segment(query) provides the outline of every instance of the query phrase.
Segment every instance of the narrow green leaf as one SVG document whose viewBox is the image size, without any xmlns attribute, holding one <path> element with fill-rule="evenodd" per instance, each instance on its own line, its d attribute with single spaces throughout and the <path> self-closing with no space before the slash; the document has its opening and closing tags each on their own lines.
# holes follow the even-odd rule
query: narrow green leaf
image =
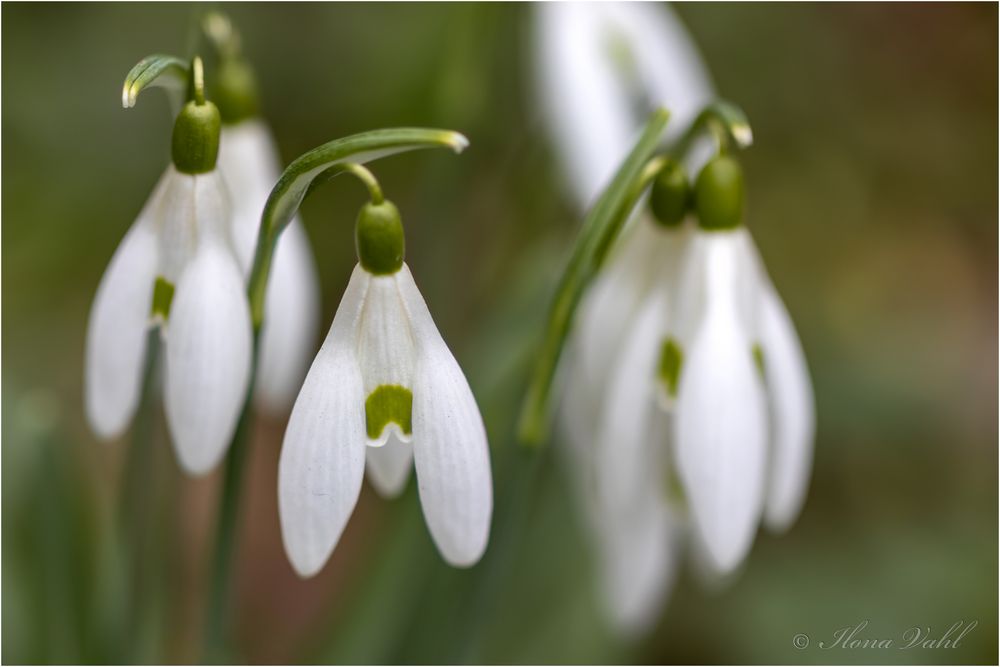
<svg viewBox="0 0 1000 667">
<path fill-rule="evenodd" d="M 147 87 L 160 87 L 166 89 L 168 97 L 174 109 L 179 109 L 184 100 L 189 80 L 189 63 L 173 56 L 161 54 L 154 54 L 144 58 L 131 69 L 127 75 L 122 90 L 122 106 L 127 109 L 135 106 L 139 93 Z"/>
<path fill-rule="evenodd" d="M 249 284 L 249 295 L 254 326 L 259 328 L 263 321 L 264 298 L 271 259 L 278 237 L 295 215 L 305 197 L 312 191 L 314 183 L 324 181 L 344 171 L 347 164 L 362 164 L 381 158 L 409 151 L 428 148 L 449 148 L 459 154 L 469 143 L 461 133 L 447 130 L 415 128 L 390 128 L 352 135 L 326 143 L 300 156 L 287 167 L 274 187 L 266 203 L 262 216 L 254 263 Z"/>
<path fill-rule="evenodd" d="M 523 408 L 519 428 L 520 437 L 525 443 L 538 445 L 545 439 L 548 429 L 550 395 L 556 370 L 582 294 L 593 278 L 645 187 L 655 175 L 660 163 L 650 163 L 650 158 L 656 149 L 670 114 L 664 109 L 659 109 L 651 115 L 640 138 L 586 217 L 550 309 L 549 319 Z"/>
</svg>

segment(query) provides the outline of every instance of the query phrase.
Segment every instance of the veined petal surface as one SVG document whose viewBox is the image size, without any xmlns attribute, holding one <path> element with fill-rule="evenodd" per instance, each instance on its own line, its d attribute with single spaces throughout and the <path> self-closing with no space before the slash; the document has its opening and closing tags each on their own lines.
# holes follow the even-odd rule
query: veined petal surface
<svg viewBox="0 0 1000 667">
<path fill-rule="evenodd" d="M 164 175 L 160 180 L 144 207 L 116 250 L 99 284 L 88 322 L 85 365 L 85 402 L 88 421 L 99 438 L 110 439 L 118 436 L 125 430 L 135 411 L 140 397 L 147 331 L 151 323 L 151 308 L 158 258 L 156 219 L 160 213 L 163 193 L 167 179 Z"/>
<path fill-rule="evenodd" d="M 334 549 L 357 502 L 364 474 L 366 444 L 363 384 L 355 347 L 360 320 L 371 277 L 360 267 L 356 266 L 328 334 L 310 369 L 292 411 L 279 460 L 278 481 L 279 514 L 285 550 L 294 569 L 302 577 L 312 576 L 320 570 Z"/>
<path fill-rule="evenodd" d="M 486 431 L 477 404 L 465 377 L 437 329 L 405 263 L 395 275 L 412 327 L 416 351 L 413 390 L 413 446 L 419 493 L 425 518 L 434 541 L 445 560 L 455 567 L 470 567 L 480 559 L 488 541 L 493 502 L 491 469 Z"/>
<path fill-rule="evenodd" d="M 252 336 L 249 307 L 241 274 L 235 258 L 229 249 L 210 237 L 200 243 L 196 255 L 184 270 L 177 285 L 166 330 L 166 382 L 165 405 L 168 424 L 182 467 L 191 474 L 206 474 L 218 464 L 234 434 L 249 384 L 252 349 Z"/>
</svg>

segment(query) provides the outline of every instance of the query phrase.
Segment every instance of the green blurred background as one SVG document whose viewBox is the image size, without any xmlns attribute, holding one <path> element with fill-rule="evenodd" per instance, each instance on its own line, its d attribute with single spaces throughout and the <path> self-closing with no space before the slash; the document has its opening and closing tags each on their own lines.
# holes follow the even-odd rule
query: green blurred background
<svg viewBox="0 0 1000 667">
<path fill-rule="evenodd" d="M 245 52 L 258 69 L 264 108 L 286 162 L 313 146 L 345 134 L 383 126 L 422 125 L 458 128 L 472 140 L 463 156 L 421 152 L 380 162 L 374 169 L 408 225 L 408 260 L 443 334 L 470 378 L 490 432 L 497 506 L 490 548 L 480 565 L 466 572 L 444 566 L 425 531 L 413 481 L 402 499 L 386 503 L 366 487 L 344 538 L 320 577 L 297 580 L 281 551 L 275 497 L 275 467 L 284 423 L 258 419 L 237 547 L 233 660 L 329 662 L 877 662 L 997 662 L 998 557 L 997 474 L 998 21 L 996 5 L 683 5 L 676 8 L 702 51 L 720 91 L 746 108 L 757 142 L 745 156 L 751 229 L 798 328 L 812 369 L 818 406 L 817 452 L 811 493 L 799 522 L 782 538 L 761 533 L 741 576 L 725 590 L 705 591 L 688 565 L 656 630 L 637 642 L 617 641 L 602 620 L 591 561 L 557 456 L 534 458 L 517 449 L 511 434 L 531 348 L 578 221 L 562 185 L 532 92 L 531 5 L 285 4 L 225 5 L 244 37 Z M 2 261 L 3 662 L 198 661 L 219 474 L 196 481 L 180 475 L 156 409 L 150 431 L 157 466 L 131 508 L 143 527 L 133 546 L 143 567 L 126 579 L 122 562 L 131 551 L 115 536 L 123 465 L 130 440 L 101 445 L 89 431 L 82 412 L 82 356 L 88 308 L 105 265 L 169 158 L 169 114 L 159 91 L 145 94 L 134 111 L 121 110 L 120 87 L 127 69 L 149 52 L 191 54 L 199 4 L 4 4 L 2 11 Z M 364 196 L 356 183 L 334 181 L 302 208 L 322 279 L 324 330 L 332 317 L 354 261 L 351 224 Z M 957 649 L 820 651 L 815 644 L 866 619 L 865 637 L 898 637 L 912 625 L 940 634 L 958 620 L 979 622 Z M 791 645 L 797 632 L 814 639 L 804 652 Z"/>
</svg>

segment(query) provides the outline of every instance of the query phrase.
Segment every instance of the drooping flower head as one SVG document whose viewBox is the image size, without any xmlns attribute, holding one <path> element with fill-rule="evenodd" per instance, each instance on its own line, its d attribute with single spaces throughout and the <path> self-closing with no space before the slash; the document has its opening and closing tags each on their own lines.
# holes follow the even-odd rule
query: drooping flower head
<svg viewBox="0 0 1000 667">
<path fill-rule="evenodd" d="M 670 7 L 660 3 L 560 2 L 535 5 L 537 93 L 547 130 L 578 210 L 590 207 L 628 153 L 650 109 L 661 105 L 672 110 L 672 127 L 684 128 L 713 97 L 712 83 L 694 43 Z M 657 616 L 671 584 L 678 522 L 668 511 L 613 513 L 594 496 L 600 420 L 612 382 L 612 370 L 644 297 L 655 282 L 659 266 L 678 251 L 664 246 L 677 246 L 685 226 L 660 226 L 640 206 L 592 287 L 584 294 L 563 367 L 565 395 L 559 416 L 568 467 L 601 567 L 602 589 L 612 623 L 625 634 L 641 633 Z M 704 160 L 704 152 L 695 150 L 686 161 L 697 168 Z"/>
<path fill-rule="evenodd" d="M 791 322 L 767 275 L 743 223 L 743 172 L 729 149 L 747 146 L 752 137 L 741 110 L 720 101 L 706 108 L 668 155 L 651 157 L 667 115 L 655 112 L 637 143 L 587 216 L 550 315 L 550 326 L 526 405 L 527 438 L 537 437 L 539 406 L 544 407 L 560 349 L 567 338 L 566 391 L 562 407 L 564 430 L 578 464 L 577 473 L 602 570 L 602 586 L 613 620 L 624 633 L 639 632 L 655 619 L 678 560 L 678 549 L 685 534 L 701 570 L 716 578 L 732 573 L 745 560 L 762 519 L 773 530 L 785 529 L 799 512 L 808 482 L 813 434 L 813 401 L 808 371 Z M 717 154 L 705 164 L 691 188 L 681 158 L 703 126 L 715 134 Z M 647 191 L 652 215 L 636 219 L 632 213 Z"/>
<path fill-rule="evenodd" d="M 385 497 L 400 494 L 414 465 L 425 519 L 438 550 L 449 564 L 465 568 L 478 561 L 486 546 L 492 509 L 492 482 L 486 433 L 474 396 L 458 364 L 437 329 L 404 260 L 404 234 L 398 210 L 378 192 L 359 214 L 356 231 L 358 261 L 327 336 L 315 359 L 293 409 L 283 445 L 279 467 L 279 508 L 285 549 L 295 569 L 301 576 L 313 576 L 324 564 L 337 543 L 357 501 L 366 468 L 373 485 Z"/>
<path fill-rule="evenodd" d="M 85 400 L 88 419 L 96 434 L 105 440 L 117 437 L 127 428 L 139 403 L 148 330 L 158 326 L 165 346 L 165 409 L 170 432 L 182 468 L 195 475 L 210 471 L 223 456 L 234 431 L 249 381 L 252 337 L 246 293 L 233 246 L 229 196 L 215 167 L 219 148 L 220 118 L 216 106 L 204 98 L 199 58 L 192 66 L 194 98 L 183 106 L 174 124 L 171 162 L 138 217 L 115 252 L 97 290 L 88 326 L 85 366 Z M 124 97 L 127 106 L 134 104 L 136 91 L 127 84 Z"/>
</svg>

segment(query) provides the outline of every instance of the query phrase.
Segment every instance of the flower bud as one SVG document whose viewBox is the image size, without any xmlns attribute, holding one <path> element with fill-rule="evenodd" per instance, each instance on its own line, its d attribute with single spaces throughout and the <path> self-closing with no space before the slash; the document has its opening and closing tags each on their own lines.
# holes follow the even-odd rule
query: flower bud
<svg viewBox="0 0 1000 667">
<path fill-rule="evenodd" d="M 373 275 L 385 275 L 394 274 L 402 267 L 405 249 L 404 232 L 399 211 L 392 202 L 385 200 L 380 203 L 369 202 L 363 206 L 358 216 L 356 227 L 356 247 L 359 260 L 363 268 Z"/>
<path fill-rule="evenodd" d="M 215 86 L 211 92 L 213 100 L 217 103 L 222 121 L 228 126 L 258 115 L 259 101 L 256 80 L 252 69 L 245 61 L 237 59 L 226 59 L 221 62 L 213 78 Z"/>
<path fill-rule="evenodd" d="M 172 140 L 172 159 L 178 171 L 189 174 L 205 173 L 214 170 L 218 154 L 221 122 L 219 110 L 212 102 L 206 101 L 200 104 L 194 101 L 187 102 L 178 115 L 174 125 Z"/>
<path fill-rule="evenodd" d="M 650 207 L 657 222 L 666 227 L 672 227 L 680 224 L 684 218 L 688 207 L 690 193 L 690 189 L 685 171 L 681 165 L 669 160 L 658 173 L 652 185 L 650 196 Z"/>
<path fill-rule="evenodd" d="M 707 230 L 725 230 L 737 227 L 742 222 L 744 198 L 744 187 L 742 170 L 738 162 L 725 155 L 712 158 L 701 171 L 696 181 L 694 193 L 695 208 L 701 228 Z"/>
</svg>

